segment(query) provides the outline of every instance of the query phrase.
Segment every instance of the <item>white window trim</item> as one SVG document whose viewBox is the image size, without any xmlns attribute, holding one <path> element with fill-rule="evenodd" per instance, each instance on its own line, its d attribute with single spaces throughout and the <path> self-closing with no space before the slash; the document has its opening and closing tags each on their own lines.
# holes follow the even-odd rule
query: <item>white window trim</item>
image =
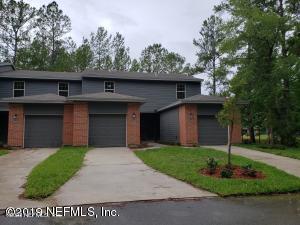
<svg viewBox="0 0 300 225">
<path fill-rule="evenodd" d="M 67 93 L 67 98 L 69 95 L 69 82 L 58 82 L 58 92 L 57 93 L 60 97 L 59 93 L 60 91 L 65 92 L 67 91 L 63 90 L 60 90 L 59 87 L 60 84 L 67 84 L 68 88 Z"/>
<path fill-rule="evenodd" d="M 114 85 L 113 92 L 114 94 L 116 89 L 116 85 L 115 81 L 104 81 L 104 92 L 106 92 L 105 84 L 108 82 L 112 82 Z M 107 90 L 111 90 L 113 89 L 109 89 Z"/>
<path fill-rule="evenodd" d="M 24 91 L 24 95 L 22 96 L 25 96 L 25 89 L 26 91 L 25 85 L 25 81 L 14 81 L 13 84 L 13 99 L 15 96 L 15 90 L 23 90 Z M 23 82 L 24 84 L 24 89 L 15 89 L 15 82 Z M 21 97 L 21 96 L 20 95 L 20 97 Z"/>
<path fill-rule="evenodd" d="M 184 92 L 184 98 L 183 99 L 187 98 L 186 97 L 186 84 L 184 83 L 176 83 L 176 99 L 178 100 L 179 99 L 180 100 L 177 95 L 178 92 L 182 93 L 183 92 Z M 183 84 L 184 86 L 184 91 L 179 91 L 178 90 L 178 86 L 179 84 Z"/>
</svg>

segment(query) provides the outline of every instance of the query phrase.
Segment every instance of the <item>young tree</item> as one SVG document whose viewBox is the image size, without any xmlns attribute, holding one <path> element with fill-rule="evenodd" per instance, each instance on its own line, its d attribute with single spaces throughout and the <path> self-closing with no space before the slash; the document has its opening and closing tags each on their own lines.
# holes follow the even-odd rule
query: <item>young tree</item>
<svg viewBox="0 0 300 225">
<path fill-rule="evenodd" d="M 238 107 L 236 98 L 232 97 L 226 100 L 223 106 L 223 109 L 217 114 L 217 118 L 221 125 L 225 126 L 223 127 L 228 127 L 228 166 L 231 166 L 231 153 L 232 139 L 234 126 L 235 122 L 239 120 L 240 118 L 240 113 L 239 107 Z"/>
<path fill-rule="evenodd" d="M 90 44 L 88 40 L 87 39 L 83 39 L 83 41 L 82 45 L 77 48 L 75 54 L 75 59 L 76 71 L 80 71 L 79 72 L 83 71 L 91 65 L 93 57 L 93 53 L 91 50 Z"/>
<path fill-rule="evenodd" d="M 111 56 L 111 35 L 108 34 L 107 29 L 106 31 L 104 27 L 99 27 L 96 33 L 91 33 L 91 37 L 90 41 L 91 45 L 91 49 L 93 53 L 94 58 L 93 61 L 93 67 L 100 70 L 109 69 L 111 69 L 112 63 Z"/>
<path fill-rule="evenodd" d="M 19 48 L 25 47 L 26 42 L 30 41 L 29 33 L 33 28 L 32 23 L 34 19 L 36 10 L 28 4 L 22 1 L 24 0 L 19 1 L 11 0 L 5 0 L 0 3 L 1 7 L 0 8 L 0 48 L 2 49 L 2 53 L 7 54 L 7 55 L 15 65 L 17 63 L 17 59 Z"/>
<path fill-rule="evenodd" d="M 201 37 L 193 40 L 193 44 L 198 48 L 197 57 L 198 57 L 197 62 L 197 66 L 203 68 L 203 72 L 207 74 L 209 79 L 206 83 L 207 88 L 211 95 L 216 95 L 218 85 L 221 89 L 225 85 L 227 81 L 227 76 L 226 78 L 228 72 L 226 67 L 224 61 L 222 54 L 220 50 L 220 45 L 225 36 L 221 28 L 222 24 L 222 19 L 214 15 L 203 22 L 202 28 L 199 33 Z"/>
<path fill-rule="evenodd" d="M 130 63 L 131 61 L 129 53 L 129 47 L 126 47 L 124 38 L 120 33 L 116 33 L 112 41 L 112 55 L 113 53 L 112 60 L 113 58 L 112 65 L 113 63 L 112 69 L 118 71 L 125 71 L 129 70 Z"/>
<path fill-rule="evenodd" d="M 39 10 L 38 14 L 37 25 L 38 30 L 37 35 L 39 38 L 46 42 L 46 46 L 50 49 L 51 54 L 50 59 L 50 66 L 51 68 L 54 64 L 58 55 L 61 51 L 60 47 L 63 43 L 63 39 L 64 35 L 65 35 L 71 31 L 71 22 L 69 17 L 63 13 L 63 11 L 59 8 L 57 3 L 54 1 L 47 5 L 48 6 L 43 5 Z"/>
</svg>

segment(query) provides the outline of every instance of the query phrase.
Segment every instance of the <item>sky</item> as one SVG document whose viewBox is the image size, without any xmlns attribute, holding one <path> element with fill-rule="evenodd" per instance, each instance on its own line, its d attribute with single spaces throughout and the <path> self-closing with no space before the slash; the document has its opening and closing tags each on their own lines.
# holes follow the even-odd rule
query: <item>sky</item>
<svg viewBox="0 0 300 225">
<path fill-rule="evenodd" d="M 112 34 L 119 32 L 125 37 L 126 45 L 130 47 L 130 54 L 132 58 L 138 58 L 142 50 L 149 45 L 155 43 L 160 43 L 170 51 L 177 52 L 186 58 L 187 62 L 195 63 L 196 59 L 196 49 L 193 45 L 193 39 L 198 37 L 202 22 L 213 13 L 213 6 L 219 3 L 222 0 L 128 0 L 124 1 L 120 0 L 56 0 L 62 10 L 71 18 L 72 26 L 72 30 L 70 34 L 77 44 L 81 43 L 83 37 L 89 37 L 90 33 L 96 31 L 98 26 L 103 26 Z M 25 0 L 25 1 L 38 8 L 44 4 L 46 5 L 52 1 L 40 0 Z"/>
</svg>

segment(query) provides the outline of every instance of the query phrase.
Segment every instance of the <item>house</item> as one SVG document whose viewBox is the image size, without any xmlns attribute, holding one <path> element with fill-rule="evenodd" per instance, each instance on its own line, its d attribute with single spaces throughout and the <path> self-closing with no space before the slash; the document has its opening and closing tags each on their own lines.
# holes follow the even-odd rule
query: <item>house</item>
<svg viewBox="0 0 300 225">
<path fill-rule="evenodd" d="M 5 143 L 13 147 L 57 147 L 63 145 L 81 146 L 86 145 L 101 147 L 110 146 L 137 146 L 143 141 L 153 140 L 169 143 L 179 143 L 186 146 L 201 144 L 203 145 L 226 144 L 227 140 L 227 129 L 220 126 L 215 116 L 221 108 L 226 98 L 201 95 L 201 79 L 183 75 L 173 74 L 151 74 L 127 72 L 115 72 L 88 70 L 80 73 L 66 72 L 32 71 L 16 70 L 12 64 L 0 64 L 0 142 Z M 241 142 L 240 122 L 238 120 L 234 129 L 234 142 Z"/>
</svg>

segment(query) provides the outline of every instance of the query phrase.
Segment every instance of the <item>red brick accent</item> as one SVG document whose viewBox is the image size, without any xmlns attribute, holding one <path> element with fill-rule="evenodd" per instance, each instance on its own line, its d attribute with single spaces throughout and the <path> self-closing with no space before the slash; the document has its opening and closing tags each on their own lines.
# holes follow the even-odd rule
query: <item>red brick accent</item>
<svg viewBox="0 0 300 225">
<path fill-rule="evenodd" d="M 233 126 L 232 141 L 233 144 L 237 144 L 242 142 L 242 134 L 241 127 L 242 129 L 241 124 L 241 117 L 240 112 L 239 114 L 236 118 L 236 120 Z"/>
<path fill-rule="evenodd" d="M 184 146 L 193 146 L 198 144 L 198 140 L 197 115 L 197 105 L 195 104 L 184 104 L 179 106 L 179 132 L 180 144 Z"/>
<path fill-rule="evenodd" d="M 140 104 L 138 103 L 129 103 L 128 105 L 128 109 L 126 118 L 127 122 L 127 146 L 132 146 L 132 147 L 140 145 L 140 112 L 139 107 L 140 109 Z M 133 116 L 135 113 L 135 118 L 133 118 Z"/>
<path fill-rule="evenodd" d="M 88 144 L 88 124 L 89 120 L 88 105 L 87 103 L 74 103 L 73 108 L 73 146 L 87 146 Z"/>
<path fill-rule="evenodd" d="M 65 104 L 67 105 L 64 105 L 64 109 L 63 126 L 63 145 L 72 145 L 73 143 L 73 105 L 69 104 Z"/>
<path fill-rule="evenodd" d="M 19 147 L 23 148 L 24 146 L 24 112 L 23 105 L 21 104 L 9 104 L 9 115 L 8 134 L 8 145 L 12 147 Z"/>
</svg>

